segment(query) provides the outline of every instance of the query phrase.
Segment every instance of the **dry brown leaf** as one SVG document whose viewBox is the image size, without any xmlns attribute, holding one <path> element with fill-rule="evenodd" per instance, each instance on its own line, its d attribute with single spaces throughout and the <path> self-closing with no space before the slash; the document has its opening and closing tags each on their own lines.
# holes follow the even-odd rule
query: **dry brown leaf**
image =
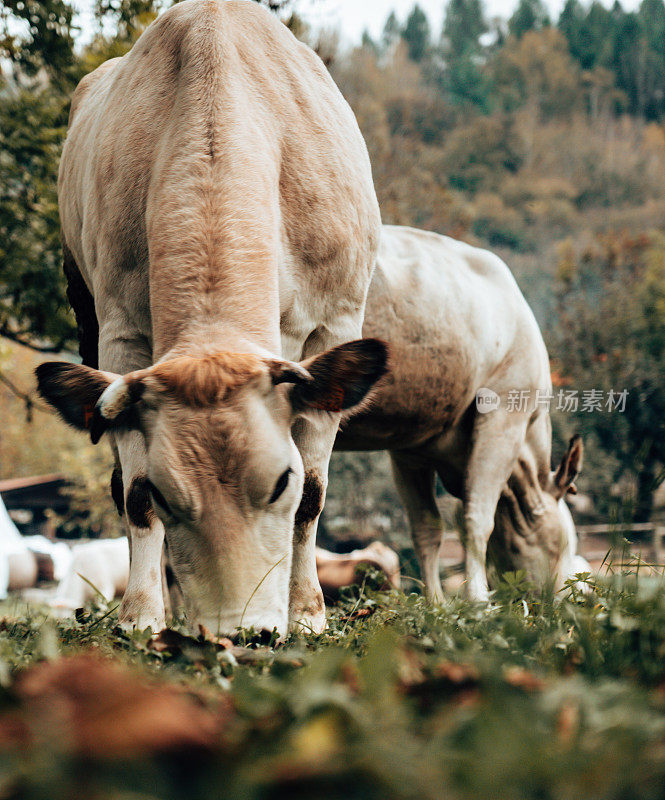
<svg viewBox="0 0 665 800">
<path fill-rule="evenodd" d="M 20 674 L 13 688 L 18 707 L 0 716 L 0 750 L 19 743 L 23 746 L 45 746 L 62 752 L 100 759 L 124 758 L 171 752 L 210 751 L 218 745 L 222 728 L 233 712 L 229 701 L 217 703 L 214 710 L 205 707 L 199 699 L 179 687 L 147 681 L 131 669 L 93 655 L 84 654 L 35 665 Z"/>
</svg>

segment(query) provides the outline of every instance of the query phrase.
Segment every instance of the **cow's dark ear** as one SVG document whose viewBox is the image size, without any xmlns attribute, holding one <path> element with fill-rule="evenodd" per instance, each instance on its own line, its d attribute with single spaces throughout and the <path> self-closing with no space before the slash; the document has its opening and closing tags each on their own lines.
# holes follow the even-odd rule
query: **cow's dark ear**
<svg viewBox="0 0 665 800">
<path fill-rule="evenodd" d="M 341 412 L 360 403 L 376 383 L 387 371 L 388 347 L 383 341 L 376 339 L 362 339 L 338 346 L 301 363 L 312 379 L 296 383 L 291 392 L 291 399 L 294 410 L 299 413 L 310 409 L 331 412 Z"/>
<path fill-rule="evenodd" d="M 112 382 L 119 376 L 93 369 L 89 367 L 65 362 L 46 362 L 35 368 L 39 393 L 47 402 L 55 408 L 66 422 L 81 430 L 88 430 L 91 424 L 95 407 L 101 395 Z"/>
<path fill-rule="evenodd" d="M 564 497 L 567 493 L 576 494 L 577 490 L 574 482 L 582 469 L 583 455 L 583 442 L 580 435 L 576 434 L 571 439 L 567 450 L 559 466 L 554 475 L 554 489 L 555 495 L 559 498 Z"/>
</svg>

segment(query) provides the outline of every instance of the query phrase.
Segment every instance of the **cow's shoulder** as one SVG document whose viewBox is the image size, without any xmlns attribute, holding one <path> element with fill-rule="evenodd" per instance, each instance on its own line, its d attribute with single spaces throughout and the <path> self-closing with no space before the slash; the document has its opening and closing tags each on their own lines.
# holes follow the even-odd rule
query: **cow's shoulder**
<svg viewBox="0 0 665 800">
<path fill-rule="evenodd" d="M 94 88 L 104 76 L 115 69 L 121 61 L 123 57 L 117 57 L 105 61 L 94 70 L 83 77 L 77 86 L 73 94 L 70 107 L 69 118 L 69 127 L 73 123 L 75 116 L 81 105 Z"/>
</svg>

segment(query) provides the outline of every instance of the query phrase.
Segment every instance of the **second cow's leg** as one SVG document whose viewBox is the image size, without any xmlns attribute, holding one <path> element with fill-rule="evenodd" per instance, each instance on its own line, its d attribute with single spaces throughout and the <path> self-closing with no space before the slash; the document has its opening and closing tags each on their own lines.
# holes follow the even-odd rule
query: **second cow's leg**
<svg viewBox="0 0 665 800">
<path fill-rule="evenodd" d="M 441 602 L 443 597 L 439 571 L 439 555 L 443 534 L 443 522 L 435 498 L 435 471 L 432 466 L 416 462 L 401 454 L 391 453 L 393 474 L 398 492 L 406 510 L 415 551 L 420 565 L 421 575 L 425 585 L 427 597 L 432 601 Z"/>
<path fill-rule="evenodd" d="M 466 594 L 470 599 L 485 601 L 489 598 L 486 566 L 487 546 L 494 527 L 496 509 L 503 486 L 509 478 L 524 440 L 528 419 L 524 413 L 506 411 L 502 409 L 483 415 L 478 415 L 474 427 L 471 454 L 467 465 L 464 497 Z"/>
</svg>

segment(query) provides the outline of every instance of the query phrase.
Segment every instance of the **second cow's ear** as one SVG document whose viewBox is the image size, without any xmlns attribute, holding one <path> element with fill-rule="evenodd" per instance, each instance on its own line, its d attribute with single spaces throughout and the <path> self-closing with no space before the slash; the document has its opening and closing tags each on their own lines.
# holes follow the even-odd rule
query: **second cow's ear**
<svg viewBox="0 0 665 800">
<path fill-rule="evenodd" d="M 571 438 L 567 450 L 554 476 L 554 491 L 557 498 L 565 497 L 566 493 L 576 494 L 577 492 L 574 482 L 582 468 L 583 454 L 583 444 L 581 435 L 577 434 Z"/>
<path fill-rule="evenodd" d="M 387 345 L 383 341 L 376 339 L 361 339 L 333 348 L 300 363 L 312 379 L 296 382 L 291 392 L 291 402 L 296 413 L 311 410 L 339 412 L 360 404 L 376 383 L 387 371 L 388 353 Z"/>
</svg>

